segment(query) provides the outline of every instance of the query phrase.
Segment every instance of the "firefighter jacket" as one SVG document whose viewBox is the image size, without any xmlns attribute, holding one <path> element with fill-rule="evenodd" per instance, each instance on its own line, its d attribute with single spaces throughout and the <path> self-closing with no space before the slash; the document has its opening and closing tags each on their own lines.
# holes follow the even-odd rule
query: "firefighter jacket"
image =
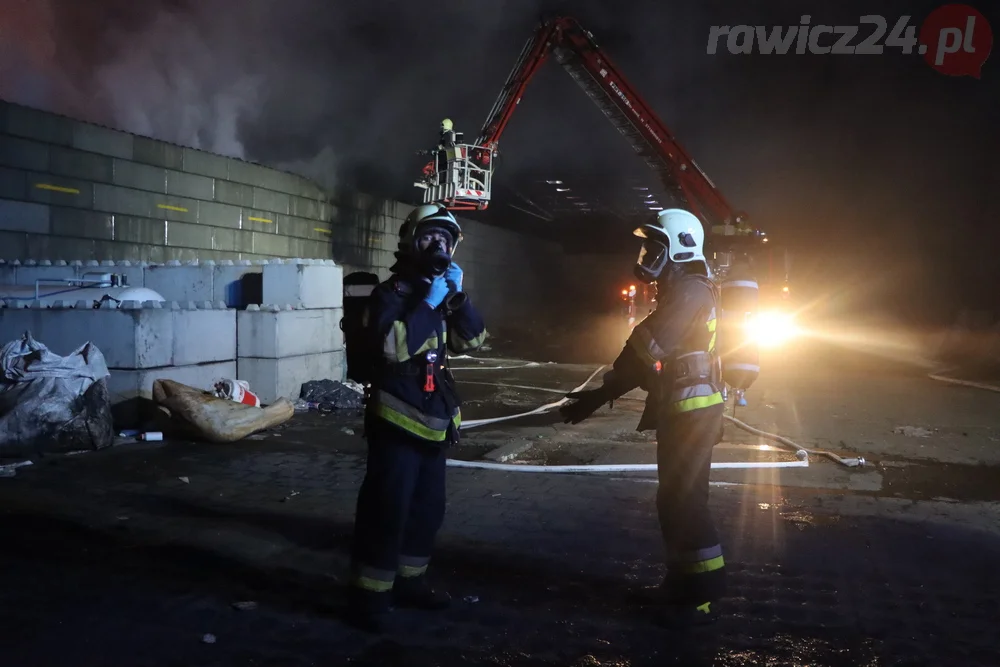
<svg viewBox="0 0 1000 667">
<path fill-rule="evenodd" d="M 382 343 L 373 353 L 376 357 L 371 390 L 366 406 L 366 419 L 375 419 L 390 423 L 407 434 L 423 441 L 445 445 L 457 442 L 461 420 L 460 399 L 455 389 L 454 379 L 447 365 L 447 352 L 464 353 L 480 348 L 487 335 L 482 317 L 468 299 L 454 311 L 447 311 L 444 306 L 434 309 L 423 300 L 427 287 L 421 282 L 396 274 L 377 286 L 371 294 L 363 323 L 369 340 Z"/>
<path fill-rule="evenodd" d="M 723 403 L 721 372 L 716 345 L 716 319 L 719 300 L 717 287 L 706 276 L 678 273 L 671 276 L 666 289 L 661 291 L 654 311 L 635 327 L 611 370 L 603 379 L 610 397 L 615 398 L 639 386 L 649 392 L 645 409 L 637 430 L 655 428 L 661 419 Z"/>
</svg>

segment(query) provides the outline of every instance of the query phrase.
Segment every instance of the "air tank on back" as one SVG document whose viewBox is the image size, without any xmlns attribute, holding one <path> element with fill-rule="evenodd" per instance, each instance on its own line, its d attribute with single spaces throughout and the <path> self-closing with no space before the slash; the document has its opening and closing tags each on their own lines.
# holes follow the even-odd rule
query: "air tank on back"
<svg viewBox="0 0 1000 667">
<path fill-rule="evenodd" d="M 52 280 L 39 281 L 32 285 L 0 286 L 0 301 L 6 301 L 8 307 L 25 307 L 36 301 L 45 306 L 51 306 L 58 301 L 78 302 L 83 300 L 94 306 L 107 299 L 111 299 L 117 302 L 132 301 L 146 302 L 151 301 L 162 302 L 166 301 L 157 291 L 142 287 L 129 287 L 122 275 L 106 273 L 88 273 L 78 279 Z"/>
<path fill-rule="evenodd" d="M 748 271 L 735 270 L 724 278 L 720 286 L 720 302 L 722 313 L 719 324 L 720 332 L 719 338 L 723 380 L 728 385 L 738 392 L 748 390 L 759 375 L 759 349 L 749 326 L 751 320 L 757 313 L 759 301 L 759 288 L 757 282 Z"/>
</svg>

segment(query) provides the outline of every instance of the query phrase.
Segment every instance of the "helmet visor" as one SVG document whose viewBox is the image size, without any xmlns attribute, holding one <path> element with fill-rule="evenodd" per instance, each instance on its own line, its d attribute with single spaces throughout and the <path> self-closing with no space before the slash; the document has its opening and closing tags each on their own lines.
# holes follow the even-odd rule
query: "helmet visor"
<svg viewBox="0 0 1000 667">
<path fill-rule="evenodd" d="M 668 258 L 668 249 L 661 241 L 647 238 L 643 242 L 638 255 L 637 265 L 652 277 L 657 277 L 661 273 L 667 262 Z"/>
</svg>

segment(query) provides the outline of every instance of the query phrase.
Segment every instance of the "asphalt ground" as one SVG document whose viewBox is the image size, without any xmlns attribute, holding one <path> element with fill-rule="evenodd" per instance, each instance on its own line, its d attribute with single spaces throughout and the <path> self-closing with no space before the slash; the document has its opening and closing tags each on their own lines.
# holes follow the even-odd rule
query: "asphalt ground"
<svg viewBox="0 0 1000 667">
<path fill-rule="evenodd" d="M 453 609 L 440 613 L 398 612 L 398 632 L 386 637 L 368 636 L 343 623 L 343 595 L 355 500 L 363 469 L 364 447 L 357 414 L 300 414 L 279 428 L 227 446 L 192 442 L 132 443 L 81 456 L 40 458 L 0 483 L 0 568 L 0 643 L 4 665 L 522 665 L 999 665 L 1000 578 L 994 565 L 1000 553 L 999 394 L 933 382 L 922 366 L 844 346 L 805 341 L 765 354 L 762 374 L 737 418 L 806 446 L 867 459 L 863 468 L 848 468 L 813 454 L 808 468 L 713 470 L 712 508 L 719 524 L 731 574 L 731 595 L 720 607 L 721 619 L 713 628 L 683 634 L 663 628 L 649 611 L 630 603 L 628 589 L 656 583 L 664 570 L 654 505 L 655 479 L 644 473 L 590 474 L 450 469 L 448 512 L 431 573 L 454 596 Z M 497 448 L 515 446 L 511 464 L 651 463 L 656 447 L 647 434 L 635 432 L 643 396 L 637 392 L 578 426 L 565 425 L 552 413 L 468 429 L 453 458 L 480 461 Z M 567 365 L 494 358 L 455 361 L 469 420 L 512 415 L 556 399 L 590 375 L 598 364 Z M 729 425 L 715 461 L 792 459 L 775 444 Z"/>
</svg>

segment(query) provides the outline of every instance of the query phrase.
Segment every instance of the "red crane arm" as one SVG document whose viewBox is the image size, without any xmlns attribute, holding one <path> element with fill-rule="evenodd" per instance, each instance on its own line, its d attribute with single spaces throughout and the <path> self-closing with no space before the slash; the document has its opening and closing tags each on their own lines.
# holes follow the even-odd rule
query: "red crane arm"
<svg viewBox="0 0 1000 667">
<path fill-rule="evenodd" d="M 529 82 L 548 58 L 553 39 L 559 28 L 557 21 L 547 21 L 542 23 L 531 38 L 526 42 L 514 67 L 511 71 L 498 97 L 483 126 L 476 144 L 496 150 L 500 137 L 513 114 Z"/>
<path fill-rule="evenodd" d="M 747 216 L 733 209 L 719 190 L 597 44 L 591 34 L 573 18 L 559 17 L 544 21 L 524 47 L 481 131 L 477 144 L 496 151 L 501 136 L 531 79 L 551 53 L 633 146 L 636 151 L 653 170 L 658 172 L 664 185 L 680 206 L 688 206 L 710 230 L 715 225 L 729 224 L 743 226 Z"/>
</svg>

